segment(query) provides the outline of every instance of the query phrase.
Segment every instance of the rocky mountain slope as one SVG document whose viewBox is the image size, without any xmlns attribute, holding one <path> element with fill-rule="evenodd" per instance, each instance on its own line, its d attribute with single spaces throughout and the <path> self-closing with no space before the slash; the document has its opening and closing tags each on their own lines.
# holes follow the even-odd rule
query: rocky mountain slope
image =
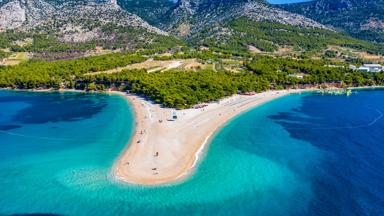
<svg viewBox="0 0 384 216">
<path fill-rule="evenodd" d="M 274 52 L 298 55 L 312 53 L 321 53 L 330 46 L 349 47 L 374 53 L 381 53 L 384 49 L 373 44 L 355 39 L 336 32 L 333 25 L 324 25 L 305 16 L 283 10 L 269 4 L 263 0 L 178 0 L 177 2 L 168 0 L 32 0 L 2 0 L 0 4 L 0 49 L 7 48 L 15 52 L 22 51 L 37 53 L 49 52 L 48 57 L 53 52 L 63 53 L 67 55 L 71 52 L 81 52 L 82 56 L 87 50 L 95 50 L 97 46 L 109 50 L 140 50 L 150 53 L 161 51 L 168 51 L 172 48 L 188 45 L 189 48 L 213 50 L 226 55 L 247 55 L 251 52 Z M 366 29 L 380 29 L 383 25 L 379 20 L 379 16 L 364 25 Z M 351 5 L 358 4 L 351 0 L 342 0 L 343 4 L 335 9 L 350 11 Z M 138 16 L 128 11 L 143 15 L 157 27 L 152 26 Z M 309 6 L 315 3 L 301 4 Z M 305 10 L 299 10 L 303 15 Z"/>
<path fill-rule="evenodd" d="M 298 13 L 313 19 L 326 25 L 332 26 L 340 30 L 345 31 L 354 36 L 371 41 L 384 42 L 384 0 L 316 0 L 311 2 L 285 5 L 281 7 L 292 12 Z"/>
<path fill-rule="evenodd" d="M 143 44 L 148 43 L 154 38 L 158 36 L 167 37 L 168 34 L 149 24 L 136 15 L 127 12 L 119 7 L 115 0 L 107 1 L 66 1 L 64 2 L 48 0 L 13 0 L 3 3 L 0 9 L 0 31 L 7 31 L 11 30 L 15 31 L 53 36 L 62 42 L 75 43 L 94 41 L 102 41 L 107 44 L 109 42 L 115 43 L 120 41 L 119 46 L 126 44 L 127 47 L 135 46 L 139 42 Z"/>
<path fill-rule="evenodd" d="M 177 34 L 182 37 L 188 37 L 195 34 L 200 30 L 209 26 L 226 23 L 227 22 L 241 17 L 245 17 L 258 22 L 265 21 L 273 22 L 290 25 L 306 27 L 326 28 L 326 27 L 312 20 L 300 15 L 295 14 L 273 7 L 262 1 L 252 0 L 254 1 L 244 0 L 179 0 L 177 6 L 168 13 L 162 26 L 169 31 Z"/>
<path fill-rule="evenodd" d="M 117 0 L 118 5 L 125 10 L 131 13 L 133 13 L 139 16 L 151 24 L 155 25 L 159 23 L 160 19 L 170 10 L 176 5 L 176 2 L 172 0 Z"/>
<path fill-rule="evenodd" d="M 200 49 L 208 49 L 222 53 L 232 55 L 246 55 L 250 52 L 260 53 L 261 52 L 272 52 L 299 55 L 312 55 L 317 52 L 322 52 L 330 46 L 334 46 L 349 47 L 355 49 L 365 50 L 374 53 L 382 52 L 382 47 L 377 48 L 373 45 L 336 32 L 332 27 L 328 27 L 307 17 L 286 11 L 269 4 L 263 0 L 179 0 L 176 6 L 165 15 L 159 26 L 172 34 L 176 35 L 196 47 L 200 47 Z"/>
<path fill-rule="evenodd" d="M 86 30 L 88 23 L 97 22 L 98 27 L 112 23 L 124 27 L 128 26 L 146 30 L 150 32 L 161 34 L 166 34 L 166 33 L 156 28 L 151 26 L 140 18 L 121 9 L 114 1 L 98 3 L 91 1 L 78 4 L 74 4 L 70 1 L 60 5 L 50 4 L 49 2 L 42 0 L 15 0 L 3 5 L 0 9 L 0 29 L 13 29 L 17 28 L 30 29 L 51 25 L 63 33 L 70 27 L 74 29 L 79 28 Z"/>
</svg>

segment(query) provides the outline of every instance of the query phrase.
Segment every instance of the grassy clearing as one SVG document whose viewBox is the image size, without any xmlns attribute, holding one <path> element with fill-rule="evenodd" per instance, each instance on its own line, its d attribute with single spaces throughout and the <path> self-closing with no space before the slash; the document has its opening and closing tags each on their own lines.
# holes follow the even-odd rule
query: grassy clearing
<svg viewBox="0 0 384 216">
<path fill-rule="evenodd" d="M 3 59 L 0 63 L 1 66 L 14 66 L 26 61 L 29 59 L 29 54 L 26 52 L 17 52 L 19 53 L 14 53 L 10 56 L 7 58 Z"/>
<path fill-rule="evenodd" d="M 108 74 L 118 73 L 123 71 L 124 70 L 145 70 L 150 73 L 155 72 L 163 72 L 168 71 L 173 69 L 186 70 L 193 70 L 208 69 L 212 67 L 208 64 L 203 64 L 196 60 L 198 59 L 185 59 L 163 60 L 159 60 L 147 59 L 149 60 L 139 63 L 132 64 L 122 67 L 115 68 L 110 70 L 94 72 L 93 73 L 89 73 L 86 75 Z"/>
</svg>

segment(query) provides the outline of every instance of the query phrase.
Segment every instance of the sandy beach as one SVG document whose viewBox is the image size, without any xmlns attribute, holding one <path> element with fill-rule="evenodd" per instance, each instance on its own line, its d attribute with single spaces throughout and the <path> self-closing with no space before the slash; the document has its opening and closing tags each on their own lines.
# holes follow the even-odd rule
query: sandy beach
<svg viewBox="0 0 384 216">
<path fill-rule="evenodd" d="M 182 180 L 193 172 L 194 167 L 198 160 L 200 154 L 206 147 L 212 135 L 229 120 L 241 113 L 249 109 L 279 97 L 292 93 L 300 92 L 298 90 L 269 91 L 250 96 L 240 95 L 235 95 L 215 103 L 208 103 L 206 107 L 194 109 L 178 110 L 167 108 L 162 108 L 158 105 L 152 103 L 134 95 L 125 95 L 133 106 L 135 113 L 135 131 L 131 141 L 114 166 L 114 174 L 117 179 L 128 183 L 146 185 L 153 185 L 174 183 Z M 176 115 L 177 119 L 172 118 Z"/>
</svg>

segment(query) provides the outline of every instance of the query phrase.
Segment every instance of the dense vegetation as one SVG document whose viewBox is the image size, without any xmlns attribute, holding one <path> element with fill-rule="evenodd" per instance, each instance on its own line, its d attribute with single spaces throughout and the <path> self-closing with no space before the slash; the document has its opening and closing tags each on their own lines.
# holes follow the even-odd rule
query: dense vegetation
<svg viewBox="0 0 384 216">
<path fill-rule="evenodd" d="M 330 84 L 338 84 L 339 87 L 366 86 L 377 85 L 384 85 L 384 73 L 364 73 L 350 70 L 347 65 L 332 62 L 325 60 L 295 60 L 288 58 L 275 58 L 263 56 L 261 57 L 256 57 L 250 61 L 246 62 L 246 67 L 251 71 L 267 79 L 271 84 L 277 88 L 292 86 L 296 86 L 299 84 L 309 84 L 313 85 Z M 303 78 L 299 78 L 291 75 L 298 75 L 298 74 L 303 76 Z"/>
<path fill-rule="evenodd" d="M 380 44 L 376 44 L 352 38 L 352 37 L 328 30 L 312 28 L 304 28 L 276 23 L 266 22 L 258 22 L 245 18 L 240 18 L 230 22 L 224 26 L 229 32 L 226 34 L 218 34 L 212 33 L 210 29 L 203 31 L 199 38 L 204 37 L 208 34 L 213 34 L 213 36 L 203 40 L 202 44 L 214 50 L 222 52 L 229 52 L 236 55 L 246 55 L 249 53 L 248 46 L 253 46 L 262 51 L 269 52 L 276 51 L 279 46 L 285 46 L 292 47 L 297 51 L 304 53 L 312 52 L 316 52 L 326 48 L 329 45 L 333 45 L 352 48 L 365 51 L 376 54 L 384 54 L 384 46 Z"/>
<path fill-rule="evenodd" d="M 147 96 L 154 101 L 168 107 L 186 108 L 198 103 L 213 101 L 229 96 L 238 92 L 247 92 L 252 91 L 259 92 L 269 89 L 269 83 L 264 79 L 251 73 L 245 73 L 237 74 L 229 72 L 216 72 L 208 70 L 202 70 L 194 72 L 171 71 L 164 73 L 159 72 L 153 73 L 147 73 L 144 71 L 124 71 L 120 73 L 110 74 L 101 74 L 94 76 L 88 76 L 84 79 L 85 83 L 95 83 L 97 88 L 104 88 L 113 84 L 117 85 L 126 84 L 123 88 L 132 92 Z"/>
<path fill-rule="evenodd" d="M 102 71 L 126 65 L 132 63 L 144 61 L 146 58 L 136 54 L 118 54 L 120 53 L 76 59 L 51 62 L 31 61 L 16 66 L 0 68 L 0 87 L 8 87 L 24 89 L 41 88 L 73 88 L 91 90 L 104 90 L 108 88 L 113 88 L 121 90 L 126 90 L 149 97 L 151 100 L 169 107 L 184 108 L 189 107 L 197 103 L 212 101 L 240 92 L 258 92 L 270 89 L 297 88 L 301 85 L 320 86 L 324 84 L 333 85 L 340 87 L 374 85 L 384 85 L 384 73 L 364 73 L 351 71 L 341 63 L 335 63 L 325 60 L 297 60 L 289 58 L 278 58 L 263 56 L 257 56 L 244 62 L 245 71 L 234 73 L 223 70 L 173 71 L 148 73 L 144 70 L 125 71 L 109 74 L 91 74 L 91 72 Z"/>
<path fill-rule="evenodd" d="M 141 54 L 149 54 L 160 53 L 183 49 L 183 52 L 174 54 L 171 58 L 183 58 L 194 57 L 202 59 L 212 59 L 227 58 L 231 56 L 248 57 L 253 55 L 250 46 L 252 46 L 264 52 L 272 52 L 278 50 L 279 47 L 288 47 L 293 49 L 291 55 L 299 56 L 304 58 L 323 51 L 330 45 L 345 47 L 349 47 L 357 50 L 368 51 L 369 53 L 380 54 L 384 53 L 384 45 L 376 44 L 360 40 L 335 32 L 323 29 L 307 28 L 268 22 L 259 22 L 253 21 L 247 18 L 241 18 L 231 21 L 218 28 L 212 28 L 204 30 L 186 42 L 180 40 L 172 36 L 159 35 L 145 30 L 132 27 L 122 26 L 111 23 L 101 26 L 96 23 L 83 23 L 84 27 L 90 30 L 100 26 L 100 32 L 96 39 L 86 42 L 64 42 L 59 39 L 60 36 L 46 30 L 42 31 L 46 33 L 31 32 L 27 33 L 10 30 L 0 33 L 0 48 L 9 48 L 15 52 L 30 52 L 34 53 L 33 58 L 51 60 L 64 59 L 81 57 L 85 53 L 98 47 L 110 50 L 118 50 L 140 51 Z M 197 50 L 202 46 L 210 50 Z M 192 47 L 196 48 L 196 50 L 190 49 Z"/>
<path fill-rule="evenodd" d="M 23 40 L 28 37 L 28 34 L 19 32 L 15 33 L 17 32 L 10 30 L 4 32 L 0 32 L 0 48 L 9 48 L 13 45 L 12 44 L 14 41 Z"/>
<path fill-rule="evenodd" d="M 60 41 L 56 35 L 50 34 L 34 33 L 16 32 L 11 30 L 4 32 L 0 32 L 0 48 L 8 48 L 12 51 L 17 52 L 29 52 L 36 53 L 35 58 L 41 56 L 45 59 L 50 60 L 64 59 L 82 56 L 86 51 L 93 50 L 98 46 L 110 50 L 115 50 L 119 49 L 132 51 L 137 50 L 145 50 L 145 53 L 151 53 L 164 52 L 177 47 L 185 45 L 179 39 L 169 36 L 160 35 L 131 27 L 121 27 L 113 24 L 109 24 L 102 27 L 102 34 L 109 35 L 108 39 L 102 39 L 103 37 L 86 42 L 66 42 Z M 27 40 L 31 42 L 23 42 Z"/>
<path fill-rule="evenodd" d="M 0 60 L 1 60 L 9 56 L 10 54 L 7 52 L 1 51 L 0 49 Z"/>
<path fill-rule="evenodd" d="M 0 35 L 0 48 L 9 48 L 13 51 L 18 52 L 22 52 L 26 51 L 31 52 L 83 52 L 95 48 L 96 44 L 94 42 L 80 43 L 64 43 L 59 41 L 56 37 L 52 35 L 33 33 L 17 32 L 10 30 L 11 31 L 1 32 Z M 23 46 L 14 43 L 18 41 L 23 41 L 28 38 L 31 39 L 31 43 L 28 43 Z"/>
<path fill-rule="evenodd" d="M 119 6 L 131 13 L 136 14 L 151 24 L 155 24 L 158 23 L 162 16 L 176 5 L 176 1 L 168 0 L 140 0 L 136 1 L 128 0 L 119 0 L 117 1 L 119 5 Z"/>
<path fill-rule="evenodd" d="M 98 45 L 107 49 L 116 49 L 120 48 L 125 49 L 142 49 L 155 51 L 155 52 L 167 50 L 183 44 L 180 40 L 174 37 L 155 34 L 156 33 L 151 33 L 145 30 L 131 27 L 124 27 L 118 26 L 114 24 L 109 24 L 102 27 L 103 34 L 109 35 L 113 35 L 114 39 L 112 40 L 98 40 L 97 43 Z"/>
<path fill-rule="evenodd" d="M 77 80 L 82 77 L 83 74 L 91 72 L 102 71 L 128 65 L 128 64 L 140 62 L 145 60 L 144 57 L 134 54 L 127 54 L 117 53 L 106 55 L 82 58 L 78 59 L 57 61 L 53 62 L 42 62 L 40 61 L 36 62 L 32 61 L 11 67 L 0 67 L 0 87 L 13 87 L 22 89 L 43 88 L 58 88 L 62 87 L 69 88 L 74 88 Z"/>
<path fill-rule="evenodd" d="M 375 41 L 380 43 L 384 43 L 384 32 L 381 24 L 384 20 L 384 15 L 383 11 L 384 7 L 384 1 L 380 0 L 351 0 L 347 1 L 339 0 L 318 0 L 314 1 L 310 1 L 302 3 L 279 5 L 289 11 L 296 13 L 301 14 L 324 24 L 333 26 L 348 33 L 353 36 L 362 39 L 370 41 Z M 363 26 L 372 21 L 377 23 L 372 23 L 373 25 Z"/>
</svg>

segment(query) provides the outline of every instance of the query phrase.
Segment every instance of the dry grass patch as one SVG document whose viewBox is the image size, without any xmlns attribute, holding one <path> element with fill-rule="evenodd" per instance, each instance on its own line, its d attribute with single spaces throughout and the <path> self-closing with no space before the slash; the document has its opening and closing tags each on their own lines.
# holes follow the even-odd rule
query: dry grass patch
<svg viewBox="0 0 384 216">
<path fill-rule="evenodd" d="M 25 52 L 18 52 L 13 54 L 7 58 L 3 59 L 0 63 L 1 66 L 14 66 L 19 64 L 29 59 L 29 53 Z"/>
<path fill-rule="evenodd" d="M 31 38 L 25 38 L 27 39 L 15 41 L 14 44 L 20 47 L 24 47 L 30 45 L 32 45 L 33 41 L 33 39 Z"/>
<path fill-rule="evenodd" d="M 105 71 L 94 72 L 92 73 L 88 73 L 88 75 L 94 75 L 104 73 L 110 74 L 111 73 L 116 73 L 120 72 L 124 70 L 139 70 L 143 69 L 147 71 L 149 73 L 156 72 L 160 71 L 163 72 L 174 69 L 196 70 L 203 69 L 207 67 L 208 66 L 199 62 L 195 59 L 187 59 L 165 60 L 157 60 L 149 59 L 145 61 L 140 63 L 131 64 L 124 67 L 121 67 Z"/>
<path fill-rule="evenodd" d="M 330 46 L 329 45 L 328 50 L 337 51 L 346 55 L 357 57 L 370 62 L 377 63 L 384 62 L 384 56 L 380 55 L 371 54 L 363 51 L 360 51 L 349 48 L 336 46 Z"/>
</svg>

